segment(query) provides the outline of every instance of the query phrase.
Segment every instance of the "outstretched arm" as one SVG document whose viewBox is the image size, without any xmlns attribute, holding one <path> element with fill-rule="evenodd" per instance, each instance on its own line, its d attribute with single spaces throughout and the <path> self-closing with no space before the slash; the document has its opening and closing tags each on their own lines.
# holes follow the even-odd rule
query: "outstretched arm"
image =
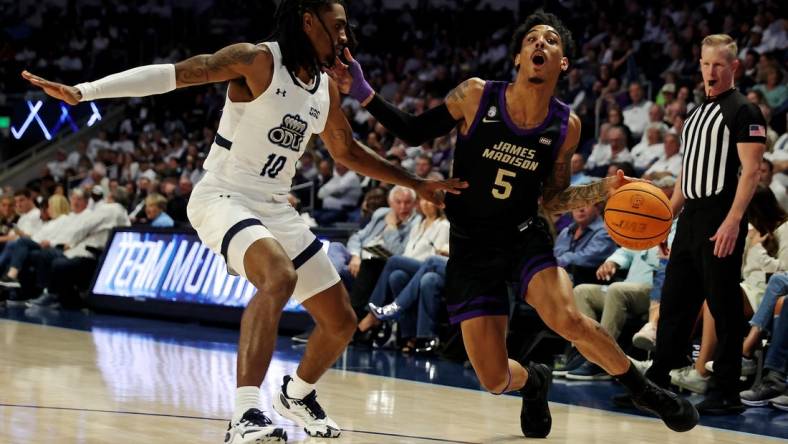
<svg viewBox="0 0 788 444">
<path fill-rule="evenodd" d="M 339 92 L 335 83 L 332 79 L 329 86 L 331 101 L 329 113 L 324 131 L 320 135 L 332 156 L 336 161 L 359 173 L 379 180 L 404 186 L 414 189 L 420 196 L 442 208 L 444 192 L 459 193 L 460 189 L 467 187 L 467 183 L 454 179 L 443 181 L 424 180 L 403 169 L 393 165 L 359 142 L 353 139 L 352 130 L 341 108 Z"/>
<path fill-rule="evenodd" d="M 571 159 L 579 142 L 580 130 L 580 119 L 573 113 L 570 114 L 567 137 L 557 156 L 552 174 L 545 184 L 543 192 L 543 208 L 550 213 L 561 213 L 603 201 L 614 191 L 621 186 L 632 181 L 632 179 L 625 177 L 622 171 L 618 171 L 616 175 L 599 180 L 586 185 L 570 186 L 571 176 Z"/>
<path fill-rule="evenodd" d="M 366 81 L 360 64 L 354 60 L 348 49 L 345 49 L 345 56 L 350 65 L 346 65 L 338 58 L 335 65 L 328 72 L 338 83 L 341 90 L 357 100 L 364 107 L 387 129 L 410 145 L 417 146 L 448 133 L 457 126 L 458 122 L 472 120 L 475 114 L 479 98 L 484 87 L 484 81 L 478 78 L 472 78 L 465 81 L 449 93 L 444 103 L 417 116 L 403 111 L 376 94 Z"/>
<path fill-rule="evenodd" d="M 178 88 L 207 83 L 222 82 L 235 79 L 245 78 L 262 92 L 270 82 L 272 57 L 266 48 L 247 43 L 239 43 L 224 48 L 211 55 L 199 55 L 175 64 L 162 64 L 142 66 L 108 76 L 93 82 L 87 82 L 72 86 L 50 81 L 26 71 L 22 71 L 22 77 L 44 90 L 49 95 L 72 105 L 85 101 L 105 98 L 128 97 L 140 97 L 168 92 Z"/>
</svg>

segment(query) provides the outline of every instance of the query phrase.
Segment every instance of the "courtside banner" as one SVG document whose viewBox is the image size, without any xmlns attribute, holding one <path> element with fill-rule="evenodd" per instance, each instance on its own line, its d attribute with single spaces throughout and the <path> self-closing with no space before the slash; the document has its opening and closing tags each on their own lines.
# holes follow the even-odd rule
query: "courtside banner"
<svg viewBox="0 0 788 444">
<path fill-rule="evenodd" d="M 195 233 L 153 229 L 147 230 L 136 227 L 116 230 L 108 242 L 92 287 L 93 294 L 132 298 L 138 301 L 152 300 L 233 307 L 245 307 L 257 290 L 244 278 L 228 274 L 224 259 L 202 244 Z M 305 310 L 292 298 L 284 310 L 300 312 Z"/>
</svg>

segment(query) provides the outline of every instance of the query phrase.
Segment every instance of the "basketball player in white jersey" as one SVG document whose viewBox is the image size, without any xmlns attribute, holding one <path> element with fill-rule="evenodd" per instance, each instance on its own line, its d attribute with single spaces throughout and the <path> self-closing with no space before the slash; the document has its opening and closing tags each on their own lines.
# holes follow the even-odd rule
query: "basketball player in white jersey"
<svg viewBox="0 0 788 444">
<path fill-rule="evenodd" d="M 335 160 L 365 175 L 415 189 L 421 197 L 442 206 L 444 192 L 456 193 L 467 184 L 457 180 L 425 181 L 390 164 L 353 139 L 351 129 L 341 109 L 339 92 L 333 81 L 320 71 L 331 66 L 348 40 L 346 11 L 341 0 L 283 0 L 276 12 L 276 29 L 270 41 L 260 44 L 241 43 L 228 46 L 211 55 L 199 55 L 176 64 L 142 66 L 95 81 L 72 86 L 51 82 L 25 71 L 23 77 L 52 96 L 73 105 L 81 101 L 115 97 L 139 97 L 168 92 L 176 88 L 216 82 L 229 82 L 227 98 L 216 138 L 204 166 L 208 172 L 193 191 L 188 208 L 188 217 L 203 242 L 226 259 L 228 270 L 247 278 L 258 290 L 243 313 L 238 351 L 236 405 L 224 443 L 285 442 L 287 435 L 261 411 L 260 388 L 272 357 L 281 312 L 291 295 L 299 301 L 315 319 L 317 325 L 295 374 L 286 376 L 272 406 L 279 414 L 301 425 L 310 436 L 338 437 L 341 430 L 317 402 L 314 384 L 339 356 L 353 335 L 357 323 L 346 292 L 321 245 L 286 199 L 297 162 L 312 134 L 319 134 Z"/>
</svg>

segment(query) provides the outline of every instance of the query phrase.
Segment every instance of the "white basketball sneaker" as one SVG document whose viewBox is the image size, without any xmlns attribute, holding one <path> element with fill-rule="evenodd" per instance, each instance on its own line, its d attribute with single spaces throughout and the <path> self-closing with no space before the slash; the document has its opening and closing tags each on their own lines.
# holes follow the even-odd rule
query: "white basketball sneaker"
<svg viewBox="0 0 788 444">
<path fill-rule="evenodd" d="M 235 423 L 231 422 L 226 433 L 224 443 L 227 444 L 250 444 L 273 443 L 287 443 L 287 433 L 281 428 L 274 427 L 272 421 L 261 411 L 257 409 L 250 409 L 246 411 L 241 419 Z"/>
<path fill-rule="evenodd" d="M 302 399 L 290 398 L 287 394 L 287 385 L 293 379 L 289 376 L 285 376 L 283 382 L 280 393 L 274 397 L 273 404 L 274 410 L 282 416 L 302 426 L 307 434 L 312 437 L 333 438 L 339 437 L 341 433 L 341 429 L 332 419 L 328 417 L 323 409 L 316 400 L 316 391 L 314 390 Z"/>
</svg>

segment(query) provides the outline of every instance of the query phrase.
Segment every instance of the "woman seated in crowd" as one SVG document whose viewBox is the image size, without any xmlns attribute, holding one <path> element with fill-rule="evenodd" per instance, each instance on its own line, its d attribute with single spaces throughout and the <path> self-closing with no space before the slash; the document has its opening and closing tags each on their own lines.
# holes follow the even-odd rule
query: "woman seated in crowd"
<svg viewBox="0 0 788 444">
<path fill-rule="evenodd" d="M 449 224 L 442 209 L 421 198 L 419 206 L 424 218 L 411 230 L 403 255 L 389 258 L 369 299 L 369 313 L 359 322 L 359 331 L 365 332 L 381 324 L 383 320 L 394 319 L 406 312 L 413 315 L 409 322 L 400 323 L 403 327 L 402 337 L 408 338 L 405 348 L 405 352 L 414 349 L 416 345 L 416 337 L 422 337 L 416 330 L 416 323 L 412 321 L 417 318 L 419 324 L 423 323 L 422 332 L 426 341 L 435 338 L 434 325 L 428 320 L 435 319 L 438 306 L 433 299 L 417 305 L 422 280 L 426 274 L 440 269 L 442 264 L 445 273 L 445 263 L 441 264 L 442 260 L 430 260 L 435 255 L 448 256 L 449 234 Z M 396 300 L 390 304 L 380 307 L 392 298 Z M 432 289 L 441 286 L 438 282 L 433 282 Z"/>
</svg>

